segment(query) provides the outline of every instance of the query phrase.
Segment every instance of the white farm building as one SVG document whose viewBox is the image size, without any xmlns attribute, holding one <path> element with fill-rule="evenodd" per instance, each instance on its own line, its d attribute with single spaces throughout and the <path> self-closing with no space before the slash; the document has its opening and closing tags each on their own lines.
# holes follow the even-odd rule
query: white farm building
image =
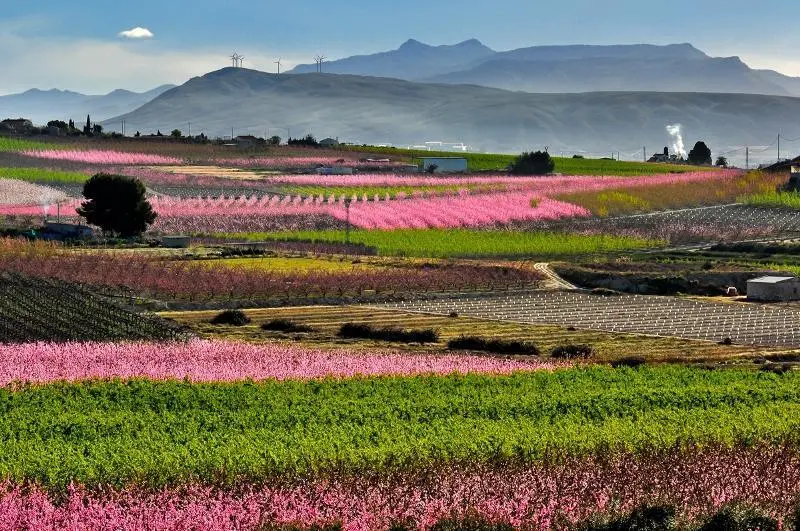
<svg viewBox="0 0 800 531">
<path fill-rule="evenodd" d="M 800 279 L 796 277 L 766 276 L 747 281 L 747 298 L 750 300 L 768 302 L 795 301 L 800 299 Z"/>
</svg>

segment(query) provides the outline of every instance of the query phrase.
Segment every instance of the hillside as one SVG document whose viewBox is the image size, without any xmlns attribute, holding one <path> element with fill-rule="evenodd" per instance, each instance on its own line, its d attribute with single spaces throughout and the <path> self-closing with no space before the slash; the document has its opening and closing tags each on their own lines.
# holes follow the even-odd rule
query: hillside
<svg viewBox="0 0 800 531">
<path fill-rule="evenodd" d="M 800 78 L 789 77 L 773 71 L 752 69 L 737 57 L 713 58 L 687 43 L 661 46 L 644 44 L 599 46 L 592 45 L 535 46 L 500 52 L 493 51 L 475 39 L 451 46 L 431 46 L 412 40 L 405 43 L 397 50 L 330 61 L 324 64 L 324 72 L 331 73 L 400 78 L 405 80 L 461 84 L 465 83 L 518 91 L 560 93 L 606 91 L 716 92 L 800 96 Z M 316 65 L 299 65 L 292 73 L 316 72 Z"/>
<path fill-rule="evenodd" d="M 52 120 L 60 120 L 67 121 L 72 118 L 77 123 L 85 122 L 87 114 L 91 115 L 93 120 L 104 120 L 123 113 L 129 112 L 143 105 L 175 86 L 163 85 L 149 91 L 141 93 L 118 89 L 104 95 L 88 95 L 66 90 L 46 90 L 32 89 L 23 93 L 4 96 L 0 96 L 0 119 L 22 117 L 31 119 L 35 124 L 43 125 Z"/>
<path fill-rule="evenodd" d="M 551 151 L 634 152 L 646 145 L 649 152 L 659 151 L 670 142 L 664 127 L 675 122 L 683 124 L 689 146 L 699 139 L 707 141 L 716 153 L 737 146 L 766 144 L 782 129 L 786 138 L 800 137 L 800 98 L 731 94 L 627 92 L 605 92 L 578 94 L 529 94 L 465 85 L 422 84 L 392 79 L 324 74 L 276 75 L 244 69 L 227 68 L 191 80 L 130 113 L 106 122 L 111 131 L 123 117 L 130 130 L 169 131 L 191 122 L 193 131 L 202 131 L 211 136 L 252 133 L 261 136 L 268 130 L 285 138 L 289 127 L 294 137 L 311 132 L 318 137 L 333 136 L 358 143 L 390 143 L 400 146 L 436 140 L 466 143 L 475 149 L 497 152 L 515 152 L 533 147 L 549 146 Z"/>
</svg>

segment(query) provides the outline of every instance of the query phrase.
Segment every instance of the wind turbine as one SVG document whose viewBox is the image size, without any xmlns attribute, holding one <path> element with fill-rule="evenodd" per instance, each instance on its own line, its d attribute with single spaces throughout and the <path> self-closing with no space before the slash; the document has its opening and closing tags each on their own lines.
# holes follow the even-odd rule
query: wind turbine
<svg viewBox="0 0 800 531">
<path fill-rule="evenodd" d="M 317 63 L 317 72 L 320 73 L 322 72 L 322 65 L 324 61 L 327 58 L 323 55 L 318 55 L 314 58 L 316 65 Z"/>
<path fill-rule="evenodd" d="M 280 75 L 281 59 L 279 58 L 275 63 L 277 66 L 277 74 Z"/>
<path fill-rule="evenodd" d="M 242 68 L 243 68 L 243 63 L 245 58 L 244 56 L 240 56 L 239 59 L 239 67 Z"/>
</svg>

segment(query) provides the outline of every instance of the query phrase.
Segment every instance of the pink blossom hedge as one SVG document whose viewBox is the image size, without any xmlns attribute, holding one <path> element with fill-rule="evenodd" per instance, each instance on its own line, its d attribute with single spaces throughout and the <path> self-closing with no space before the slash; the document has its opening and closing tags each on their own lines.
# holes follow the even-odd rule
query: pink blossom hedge
<svg viewBox="0 0 800 531">
<path fill-rule="evenodd" d="M 144 153 L 134 153 L 98 150 L 29 150 L 22 153 L 30 157 L 51 160 L 57 160 L 102 165 L 108 165 L 151 164 L 155 165 L 164 164 L 183 164 L 183 160 L 177 158 Z"/>
<path fill-rule="evenodd" d="M 414 529 L 429 529 L 440 520 L 474 518 L 531 530 L 569 529 L 569 525 L 597 515 L 622 515 L 643 504 L 665 504 L 677 506 L 682 521 L 697 520 L 733 502 L 748 502 L 779 518 L 788 518 L 800 495 L 800 460 L 796 449 L 783 447 L 717 448 L 677 450 L 642 457 L 628 456 L 565 459 L 560 465 L 482 464 L 444 465 L 428 469 L 312 479 L 265 480 L 263 485 L 224 489 L 198 485 L 162 489 L 156 492 L 137 489 L 92 491 L 72 486 L 64 500 L 57 504 L 40 489 L 0 485 L 0 531 L 68 529 L 73 530 L 172 530 L 245 531 L 294 525 L 303 528 L 341 523 L 345 531 L 385 531 L 393 524 L 404 524 Z"/>
<path fill-rule="evenodd" d="M 0 346 L 0 386 L 19 381 L 41 383 L 64 380 L 71 381 L 118 378 L 187 379 L 197 382 L 236 381 L 248 379 L 307 380 L 331 377 L 440 375 L 474 373 L 504 375 L 522 371 L 548 370 L 566 365 L 535 360 L 521 361 L 462 355 L 412 355 L 387 351 L 370 353 L 348 350 L 314 350 L 292 345 L 256 345 L 241 343 L 196 340 L 185 343 L 39 343 Z"/>
</svg>

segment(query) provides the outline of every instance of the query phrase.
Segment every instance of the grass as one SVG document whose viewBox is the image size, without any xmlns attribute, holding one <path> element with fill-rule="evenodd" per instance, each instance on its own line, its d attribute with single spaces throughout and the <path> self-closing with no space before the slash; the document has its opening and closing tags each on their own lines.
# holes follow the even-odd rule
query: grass
<svg viewBox="0 0 800 531">
<path fill-rule="evenodd" d="M 569 175 L 602 175 L 635 176 L 676 172 L 679 173 L 696 171 L 696 167 L 682 165 L 660 164 L 584 158 L 584 159 L 553 157 L 556 172 Z M 505 171 L 518 155 L 427 151 L 423 150 L 412 150 L 388 147 L 384 148 L 352 146 L 341 148 L 345 150 L 360 151 L 368 151 L 376 154 L 391 155 L 408 159 L 423 157 L 463 157 L 467 159 L 470 171 Z"/>
<path fill-rule="evenodd" d="M 650 362 L 711 363 L 722 361 L 746 361 L 758 357 L 769 358 L 787 350 L 767 347 L 723 346 L 708 342 L 620 333 L 580 330 L 568 330 L 565 326 L 512 323 L 465 317 L 452 318 L 359 306 L 315 306 L 245 310 L 253 324 L 241 328 L 212 326 L 207 323 L 217 313 L 213 311 L 187 312 L 169 312 L 162 315 L 188 327 L 205 339 L 222 339 L 257 343 L 285 338 L 282 334 L 266 333 L 258 325 L 274 320 L 286 320 L 313 328 L 314 332 L 303 338 L 303 344 L 316 348 L 337 348 L 344 345 L 348 348 L 373 349 L 379 343 L 341 341 L 336 334 L 344 323 L 361 323 L 376 327 L 387 326 L 403 329 L 433 329 L 439 332 L 442 344 L 423 348 L 398 344 L 391 347 L 411 352 L 428 351 L 444 351 L 449 341 L 464 336 L 474 335 L 511 342 L 532 342 L 543 352 L 547 353 L 557 346 L 572 344 L 590 344 L 595 350 L 594 362 L 606 363 L 633 356 L 643 356 Z"/>
<path fill-rule="evenodd" d="M 342 473 L 463 461 L 545 461 L 562 456 L 623 452 L 641 453 L 697 445 L 751 445 L 763 442 L 797 442 L 800 425 L 800 373 L 776 374 L 751 371 L 707 371 L 670 366 L 636 369 L 587 368 L 496 377 L 474 375 L 468 376 L 358 379 L 338 381 L 193 384 L 186 382 L 113 381 L 76 384 L 59 383 L 0 390 L 0 430 L 4 434 L 0 456 L 0 475 L 16 482 L 32 481 L 60 491 L 74 481 L 90 486 L 139 484 L 152 487 L 198 481 L 220 484 L 266 480 L 274 476 L 314 473 Z"/>
<path fill-rule="evenodd" d="M 14 152 L 27 150 L 44 149 L 54 149 L 57 145 L 49 143 L 40 142 L 20 139 L 4 137 L 0 136 L 0 152 Z"/>
<path fill-rule="evenodd" d="M 599 193 L 595 191 L 558 195 L 557 199 L 569 202 L 586 208 L 596 215 L 603 217 L 723 204 L 729 204 L 740 201 L 743 197 L 764 194 L 768 195 L 787 180 L 785 175 L 756 172 L 750 172 L 737 178 L 723 181 L 678 183 L 653 186 L 624 187 Z"/>
<path fill-rule="evenodd" d="M 382 201 L 387 194 L 394 200 L 400 193 L 410 196 L 415 193 L 423 193 L 429 195 L 441 195 L 454 194 L 464 189 L 476 192 L 494 192 L 506 190 L 505 185 L 497 184 L 482 185 L 472 184 L 464 184 L 462 185 L 412 186 L 336 186 L 332 187 L 324 186 L 284 186 L 280 187 L 281 192 L 292 195 L 313 196 L 322 196 L 327 197 L 331 195 L 338 197 L 343 195 L 348 196 L 356 195 L 360 197 L 366 195 L 370 201 L 377 195 Z"/>
<path fill-rule="evenodd" d="M 785 208 L 796 210 L 800 210 L 800 193 L 796 192 L 779 192 L 774 190 L 764 192 L 746 196 L 739 198 L 740 202 L 753 206 Z"/>
<path fill-rule="evenodd" d="M 356 270 L 377 269 L 378 266 L 366 263 L 355 263 L 351 260 L 340 260 L 297 257 L 269 257 L 239 258 L 230 258 L 202 260 L 201 263 L 210 267 L 220 267 L 279 272 L 347 272 Z"/>
<path fill-rule="evenodd" d="M 88 175 L 82 173 L 34 168 L 0 168 L 0 178 L 14 179 L 38 183 L 56 183 L 83 184 L 89 179 Z"/>
<path fill-rule="evenodd" d="M 443 258 L 469 257 L 473 258 L 500 257 L 506 258 L 575 256 L 597 253 L 620 252 L 661 246 L 663 242 L 623 236 L 562 234 L 539 232 L 505 231 L 482 231 L 462 229 L 406 229 L 390 231 L 353 231 L 350 235 L 350 241 L 376 248 L 381 256 L 397 256 Z M 308 231 L 277 233 L 252 233 L 229 236 L 252 241 L 279 240 L 299 240 L 319 242 L 345 242 L 345 231 Z"/>
</svg>

